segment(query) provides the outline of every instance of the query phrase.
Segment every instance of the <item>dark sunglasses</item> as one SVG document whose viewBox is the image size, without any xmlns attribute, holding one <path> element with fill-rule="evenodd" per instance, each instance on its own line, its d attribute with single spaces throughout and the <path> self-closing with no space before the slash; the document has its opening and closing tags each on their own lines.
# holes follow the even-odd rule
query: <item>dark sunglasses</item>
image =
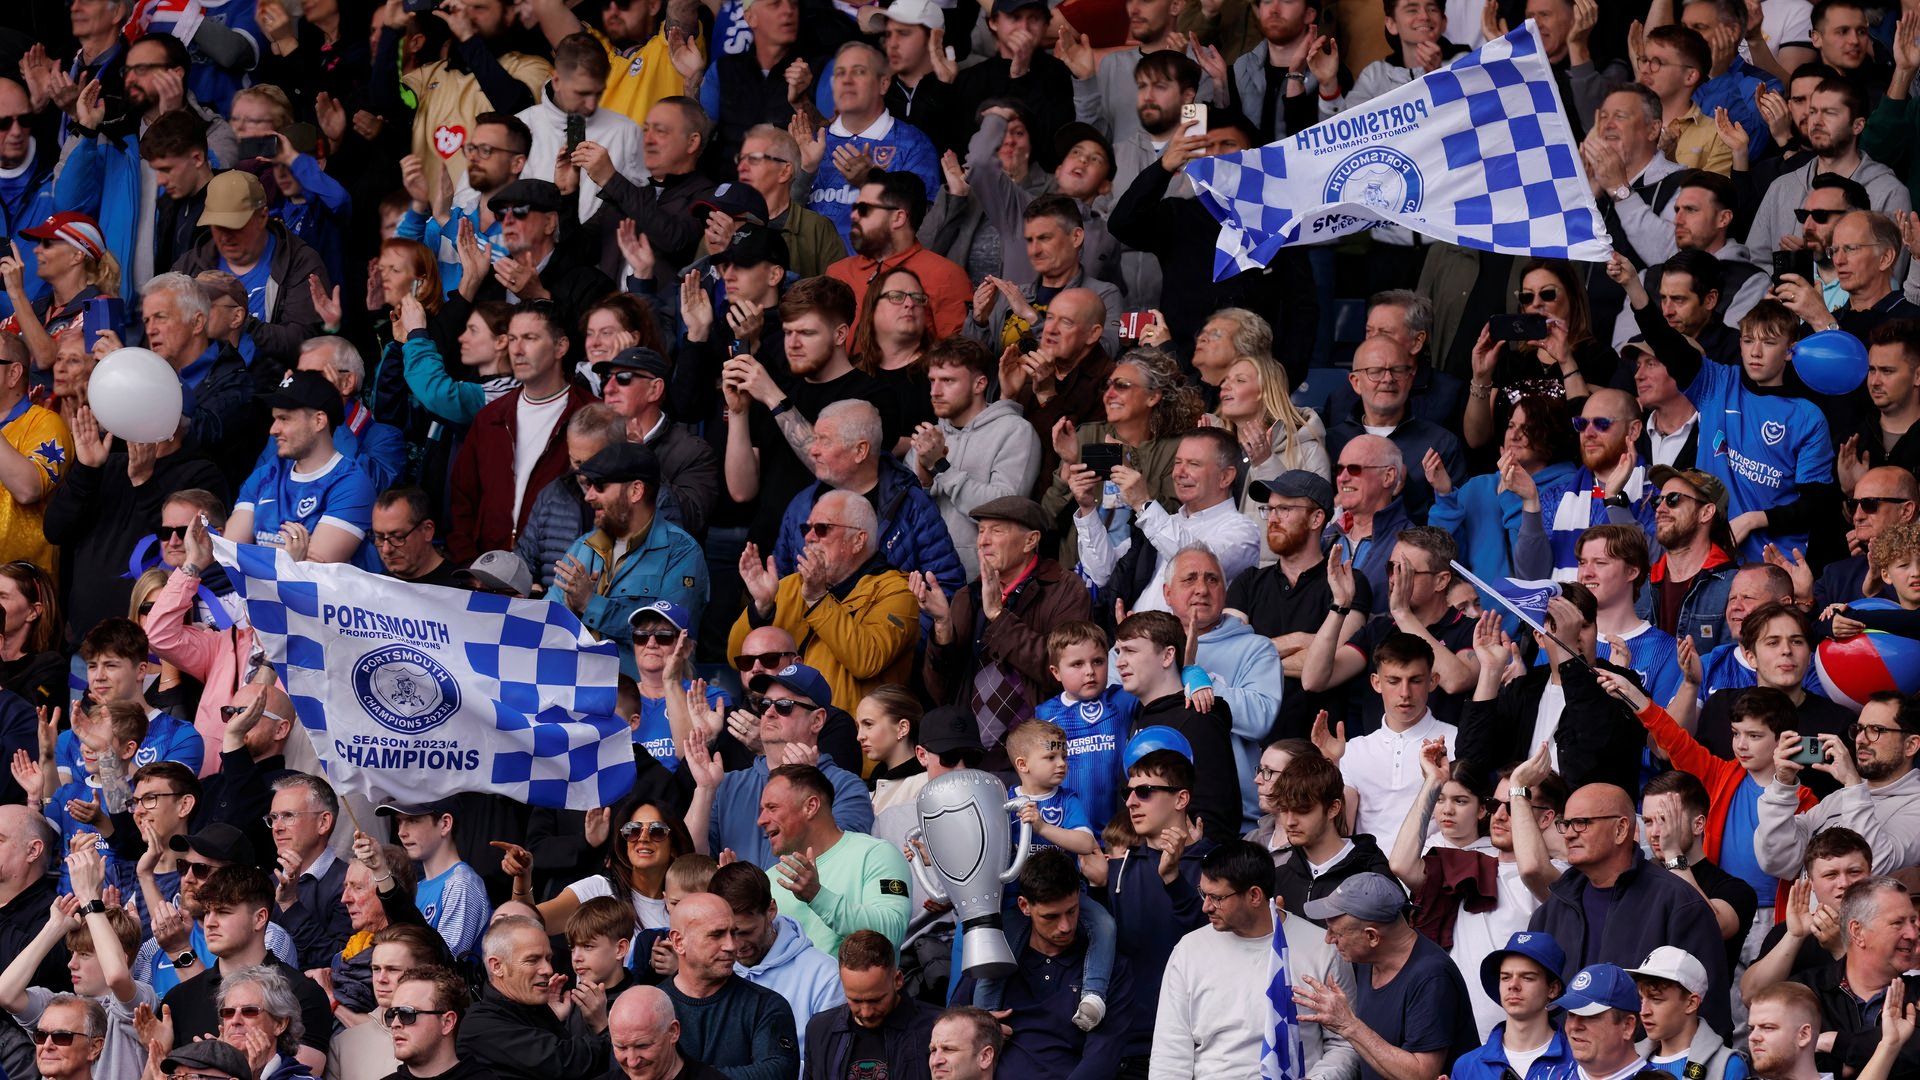
<svg viewBox="0 0 1920 1080">
<path fill-rule="evenodd" d="M 1797 222 L 1804 224 L 1810 219 L 1819 224 L 1826 225 L 1848 211 L 1841 209 L 1818 209 L 1796 208 L 1793 213 Z"/>
<path fill-rule="evenodd" d="M 627 370 L 613 373 L 610 377 L 610 381 L 624 387 L 630 385 L 635 381 L 643 379 L 654 380 L 660 379 L 662 377 L 633 370 Z"/>
<path fill-rule="evenodd" d="M 409 1006 L 389 1006 L 381 1013 L 384 1026 L 392 1027 L 397 1023 L 403 1027 L 410 1027 L 422 1016 L 439 1016 L 453 1010 L 424 1010 Z"/>
<path fill-rule="evenodd" d="M 167 526 L 163 525 L 154 530 L 154 535 L 162 541 L 181 541 L 189 530 L 190 525 Z"/>
<path fill-rule="evenodd" d="M 1597 417 L 1593 418 L 1581 417 L 1575 417 L 1570 421 L 1575 433 L 1583 433 L 1590 427 L 1603 434 L 1609 432 L 1616 422 L 1615 418 L 1607 417 Z"/>
<path fill-rule="evenodd" d="M 757 664 L 770 669 L 777 669 L 785 665 L 789 658 L 797 657 L 798 653 L 781 651 L 756 654 L 736 655 L 733 660 L 736 669 L 742 671 L 748 670 Z"/>
<path fill-rule="evenodd" d="M 12 115 L 0 115 L 0 131 L 9 131 L 17 127 L 24 127 L 29 126 L 31 119 L 31 114 L 14 114 Z"/>
<path fill-rule="evenodd" d="M 853 526 L 829 522 L 807 522 L 803 527 L 805 535 L 824 539 L 833 529 L 853 529 Z"/>
<path fill-rule="evenodd" d="M 1357 478 L 1363 475 L 1367 469 L 1388 469 L 1394 467 L 1389 465 L 1376 465 L 1349 463 L 1345 463 L 1334 466 L 1335 475 L 1343 475 Z"/>
<path fill-rule="evenodd" d="M 88 1039 L 93 1038 L 85 1033 L 68 1030 L 50 1030 L 35 1028 L 29 1032 L 32 1042 L 37 1046 L 51 1041 L 54 1046 L 63 1048 L 71 1046 L 78 1039 Z"/>
<path fill-rule="evenodd" d="M 884 204 L 858 202 L 853 205 L 852 210 L 855 215 L 863 215 L 878 211 L 890 212 L 898 208 L 891 207 Z"/>
<path fill-rule="evenodd" d="M 1883 506 L 1908 504 L 1913 500 L 1897 497 L 1867 497 L 1855 499 L 1851 498 L 1845 500 L 1845 508 L 1849 517 L 1862 510 L 1869 514 L 1876 514 Z"/>
<path fill-rule="evenodd" d="M 1680 492 L 1666 492 L 1654 497 L 1654 502 L 1670 509 L 1678 508 L 1683 500 L 1706 504 L 1707 500 Z"/>
<path fill-rule="evenodd" d="M 1137 800 L 1144 802 L 1150 799 L 1158 793 L 1174 794 L 1184 789 L 1176 786 L 1157 784 L 1128 785 L 1126 797 L 1128 801 Z"/>
<path fill-rule="evenodd" d="M 522 204 L 503 208 L 499 213 L 500 217 L 511 217 L 523 221 L 536 211 L 534 207 Z"/>
<path fill-rule="evenodd" d="M 665 840 L 671 836 L 671 827 L 664 822 L 654 821 L 652 822 L 629 822 L 621 826 L 619 833 L 623 840 L 630 840 L 637 834 L 643 834 L 643 838 L 647 841 L 656 843 Z"/>
<path fill-rule="evenodd" d="M 217 867 L 212 863 L 201 861 L 191 861 L 181 860 L 178 864 L 182 876 L 197 879 L 203 879 L 210 875 Z"/>
<path fill-rule="evenodd" d="M 636 645 L 640 645 L 650 642 L 664 646 L 669 646 L 675 643 L 683 632 L 677 629 L 667 628 L 665 629 L 643 630 L 633 630 L 633 640 Z"/>
<path fill-rule="evenodd" d="M 223 1022 L 239 1017 L 249 1020 L 255 1020 L 268 1013 L 263 1005 L 248 1005 L 223 1007 L 218 1010 L 218 1016 Z"/>
<path fill-rule="evenodd" d="M 1547 286 L 1536 291 L 1532 290 L 1520 290 L 1516 292 L 1516 298 L 1521 306 L 1532 305 L 1537 297 L 1540 302 L 1547 303 L 1557 302 L 1561 294 L 1559 288 L 1555 286 Z"/>
<path fill-rule="evenodd" d="M 747 702 L 755 713 L 763 713 L 770 708 L 783 717 L 789 716 L 797 709 L 813 710 L 818 707 L 811 703 L 789 698 L 774 698 L 752 695 Z"/>
</svg>

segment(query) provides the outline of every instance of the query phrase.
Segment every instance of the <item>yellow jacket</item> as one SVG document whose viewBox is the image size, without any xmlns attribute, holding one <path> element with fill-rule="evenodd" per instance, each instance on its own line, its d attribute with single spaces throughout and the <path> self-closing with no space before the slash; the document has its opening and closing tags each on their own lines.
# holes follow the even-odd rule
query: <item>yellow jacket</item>
<svg viewBox="0 0 1920 1080">
<path fill-rule="evenodd" d="M 751 600 L 736 622 L 729 636 L 728 655 L 739 655 L 746 634 L 761 625 L 773 625 L 789 631 L 797 643 L 802 662 L 817 669 L 833 689 L 834 705 L 851 713 L 868 690 L 883 683 L 905 684 L 909 680 L 915 644 L 920 631 L 919 608 L 903 573 L 892 569 L 867 569 L 849 584 L 832 590 L 810 609 L 803 600 L 800 575 L 790 574 L 779 581 L 773 617 L 764 623 L 754 623 Z"/>
</svg>

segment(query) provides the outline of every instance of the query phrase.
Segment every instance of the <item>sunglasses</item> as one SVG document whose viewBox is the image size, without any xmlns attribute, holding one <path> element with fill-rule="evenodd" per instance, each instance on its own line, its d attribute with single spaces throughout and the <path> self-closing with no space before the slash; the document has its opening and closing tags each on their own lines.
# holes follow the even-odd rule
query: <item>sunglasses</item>
<svg viewBox="0 0 1920 1080">
<path fill-rule="evenodd" d="M 834 528 L 854 530 L 855 527 L 839 523 L 825 522 L 809 522 L 804 525 L 805 535 L 817 538 L 825 538 Z"/>
<path fill-rule="evenodd" d="M 764 652 L 766 653 L 737 655 L 733 659 L 736 670 L 745 671 L 756 665 L 776 670 L 786 664 L 790 658 L 795 658 L 798 654 L 794 652 Z"/>
<path fill-rule="evenodd" d="M 852 206 L 853 214 L 863 216 L 869 213 L 878 212 L 890 212 L 898 208 L 891 207 L 884 204 L 857 202 Z"/>
<path fill-rule="evenodd" d="M 1804 224 L 1810 219 L 1819 224 L 1826 225 L 1848 211 L 1839 209 L 1818 209 L 1796 208 L 1793 213 L 1797 222 Z"/>
<path fill-rule="evenodd" d="M 530 205 L 523 204 L 503 208 L 499 215 L 501 217 L 509 217 L 519 220 L 524 220 L 537 211 Z"/>
<path fill-rule="evenodd" d="M 797 709 L 813 710 L 818 707 L 811 703 L 789 698 L 771 698 L 753 695 L 748 698 L 748 706 L 756 713 L 763 713 L 770 708 L 783 717 L 789 716 Z"/>
<path fill-rule="evenodd" d="M 35 1028 L 29 1032 L 31 1040 L 36 1046 L 51 1042 L 54 1046 L 63 1048 L 71 1046 L 78 1039 L 89 1039 L 94 1038 L 85 1033 L 68 1030 L 50 1030 Z"/>
<path fill-rule="evenodd" d="M 14 114 L 12 115 L 0 115 L 0 131 L 10 131 L 17 127 L 26 127 L 30 125 L 31 119 L 31 114 Z"/>
<path fill-rule="evenodd" d="M 629 822 L 621 826 L 619 833 L 623 840 L 630 840 L 637 835 L 642 835 L 646 841 L 657 843 L 668 839 L 671 835 L 671 827 L 664 822 L 655 821 L 651 822 Z"/>
<path fill-rule="evenodd" d="M 381 1014 L 384 1025 L 389 1027 L 393 1026 L 410 1027 L 422 1016 L 439 1016 L 453 1010 L 424 1010 L 409 1006 L 389 1006 Z"/>
<path fill-rule="evenodd" d="M 189 530 L 190 525 L 167 526 L 163 525 L 154 530 L 154 535 L 163 542 L 182 540 Z"/>
<path fill-rule="evenodd" d="M 1537 298 L 1541 303 L 1555 303 L 1560 297 L 1561 293 L 1558 287 L 1548 286 L 1537 290 L 1518 290 L 1515 295 L 1519 303 L 1524 306 L 1533 304 Z"/>
<path fill-rule="evenodd" d="M 633 640 L 635 645 L 643 645 L 650 642 L 662 646 L 669 646 L 675 643 L 682 632 L 676 629 L 669 629 L 639 630 L 633 631 Z"/>
<path fill-rule="evenodd" d="M 1128 785 L 1126 797 L 1128 801 L 1137 800 L 1143 802 L 1150 800 L 1157 793 L 1173 794 L 1185 789 L 1170 785 L 1150 784 Z"/>
<path fill-rule="evenodd" d="M 218 868 L 215 864 L 202 861 L 191 861 L 181 860 L 178 864 L 182 876 L 197 879 L 204 879 Z"/>
<path fill-rule="evenodd" d="M 1858 511 L 1864 511 L 1868 514 L 1877 514 L 1884 506 L 1909 504 L 1912 500 L 1898 497 L 1866 497 L 1856 499 L 1850 498 L 1845 501 L 1845 506 L 1848 516 L 1852 516 Z"/>
<path fill-rule="evenodd" d="M 1653 501 L 1670 509 L 1677 509 L 1683 500 L 1706 504 L 1707 500 L 1680 492 L 1668 492 L 1655 496 Z"/>
<path fill-rule="evenodd" d="M 1335 475 L 1342 475 L 1357 478 L 1363 475 L 1366 470 L 1373 469 L 1389 469 L 1394 467 L 1389 465 L 1379 465 L 1348 463 L 1344 463 L 1334 466 Z"/>
<path fill-rule="evenodd" d="M 250 1005 L 222 1007 L 218 1011 L 219 1018 L 223 1021 L 229 1021 L 237 1017 L 249 1020 L 256 1020 L 263 1016 L 267 1015 L 267 1011 L 263 1005 Z"/>
<path fill-rule="evenodd" d="M 234 718 L 247 711 L 248 706 L 232 705 L 221 706 L 219 712 L 223 722 L 231 722 Z M 264 718 L 278 722 L 286 719 L 270 710 L 264 710 L 262 714 Z"/>
<path fill-rule="evenodd" d="M 1593 418 L 1581 417 L 1576 417 L 1571 420 L 1572 429 L 1578 434 L 1583 433 L 1590 427 L 1602 434 L 1609 432 L 1617 421 L 1610 417 L 1597 417 Z"/>
<path fill-rule="evenodd" d="M 610 381 L 623 387 L 628 386 L 638 380 L 644 379 L 664 381 L 662 377 L 632 370 L 627 370 L 614 373 L 610 376 Z"/>
</svg>

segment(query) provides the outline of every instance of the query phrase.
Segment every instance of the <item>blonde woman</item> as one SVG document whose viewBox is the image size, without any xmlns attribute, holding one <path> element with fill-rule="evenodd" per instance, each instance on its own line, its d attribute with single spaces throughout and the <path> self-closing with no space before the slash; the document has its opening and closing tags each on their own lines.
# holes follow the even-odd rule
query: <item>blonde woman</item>
<svg viewBox="0 0 1920 1080">
<path fill-rule="evenodd" d="M 1247 489 L 1252 481 L 1273 479 L 1288 470 L 1301 469 L 1328 478 L 1332 471 L 1325 443 L 1325 426 L 1314 411 L 1293 405 L 1284 369 L 1266 357 L 1242 355 L 1229 364 L 1220 384 L 1217 424 L 1235 435 L 1247 455 Z M 1265 506 L 1243 490 L 1240 508 L 1265 533 Z M 1262 546 L 1260 565 L 1267 565 L 1278 557 Z"/>
<path fill-rule="evenodd" d="M 50 371 L 59 352 L 54 338 L 62 329 L 80 325 L 87 301 L 100 296 L 119 296 L 122 268 L 108 247 L 95 220 L 79 212 L 63 212 L 19 233 L 35 242 L 33 274 L 47 284 L 47 292 L 32 300 L 25 282 L 27 267 L 17 250 L 0 259 L 0 278 L 15 313 L 0 324 L 0 331 L 17 333 L 29 350 L 35 371 Z"/>
</svg>

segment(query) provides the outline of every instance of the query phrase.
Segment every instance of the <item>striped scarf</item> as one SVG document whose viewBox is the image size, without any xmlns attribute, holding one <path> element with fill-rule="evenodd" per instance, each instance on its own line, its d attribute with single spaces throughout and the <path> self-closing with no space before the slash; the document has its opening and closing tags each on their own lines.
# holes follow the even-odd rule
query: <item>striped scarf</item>
<svg viewBox="0 0 1920 1080">
<path fill-rule="evenodd" d="M 1283 924 L 1285 916 L 1276 904 L 1274 911 L 1274 927 L 1269 965 L 1267 1035 L 1263 1038 L 1260 1080 L 1302 1080 L 1307 1072 L 1300 1030 L 1300 1021 L 1294 1000 L 1289 964 L 1289 954 Z"/>
</svg>

